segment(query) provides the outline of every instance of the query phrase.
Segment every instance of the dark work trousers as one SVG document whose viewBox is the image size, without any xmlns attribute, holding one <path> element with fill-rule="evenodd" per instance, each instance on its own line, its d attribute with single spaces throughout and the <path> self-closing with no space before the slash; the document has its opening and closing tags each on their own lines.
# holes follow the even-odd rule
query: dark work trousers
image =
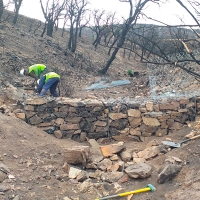
<svg viewBox="0 0 200 200">
<path fill-rule="evenodd" d="M 49 88 L 50 90 L 50 94 L 51 92 L 52 96 L 57 97 L 59 96 L 59 94 L 56 90 L 57 86 L 60 81 L 60 79 L 58 78 L 49 78 L 51 79 L 47 79 L 49 80 L 45 83 L 44 84 L 42 87 L 42 89 L 39 95 L 40 96 L 44 96 L 48 90 Z"/>
</svg>

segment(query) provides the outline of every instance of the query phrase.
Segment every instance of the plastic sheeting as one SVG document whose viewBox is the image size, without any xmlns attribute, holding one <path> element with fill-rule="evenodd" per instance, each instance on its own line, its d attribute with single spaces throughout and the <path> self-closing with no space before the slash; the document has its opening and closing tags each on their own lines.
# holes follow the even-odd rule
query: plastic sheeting
<svg viewBox="0 0 200 200">
<path fill-rule="evenodd" d="M 86 88 L 84 89 L 87 90 L 91 90 L 100 89 L 114 87 L 123 85 L 130 84 L 130 81 L 128 80 L 118 80 L 110 82 L 109 83 L 105 81 L 103 81 L 97 82 Z"/>
</svg>

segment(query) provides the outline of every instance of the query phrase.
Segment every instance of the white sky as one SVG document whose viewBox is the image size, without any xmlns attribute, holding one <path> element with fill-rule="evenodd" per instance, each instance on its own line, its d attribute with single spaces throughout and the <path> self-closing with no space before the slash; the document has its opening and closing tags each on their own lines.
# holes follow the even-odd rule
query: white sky
<svg viewBox="0 0 200 200">
<path fill-rule="evenodd" d="M 174 0 L 168 0 L 169 3 L 164 4 L 160 9 L 158 5 L 155 5 L 149 4 L 150 6 L 146 8 L 144 12 L 149 16 L 158 20 L 164 22 L 168 24 L 175 25 L 180 24 L 180 21 L 177 16 L 181 17 L 185 22 L 185 24 L 195 24 L 191 17 L 185 12 L 183 8 L 179 6 L 177 2 Z M 120 2 L 119 0 L 89 0 L 93 9 L 103 9 L 109 12 L 111 11 L 112 12 L 116 11 L 118 13 L 118 17 L 124 16 L 124 17 L 128 16 L 129 12 L 129 3 Z M 40 5 L 39 0 L 23 0 L 23 3 L 20 9 L 19 13 L 26 16 L 44 21 L 44 19 Z M 146 21 L 142 20 L 137 22 L 148 23 L 155 23 L 151 21 Z M 4 0 L 4 4 L 5 3 L 9 0 Z M 44 3 L 47 0 L 43 0 Z"/>
</svg>

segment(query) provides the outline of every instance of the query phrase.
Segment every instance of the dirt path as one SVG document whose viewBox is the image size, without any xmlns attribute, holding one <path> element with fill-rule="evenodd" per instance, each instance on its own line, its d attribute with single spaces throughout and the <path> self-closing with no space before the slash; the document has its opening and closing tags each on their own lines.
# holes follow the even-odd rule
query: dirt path
<svg viewBox="0 0 200 200">
<path fill-rule="evenodd" d="M 4 200 L 11 199 L 8 197 L 19 195 L 20 199 L 41 199 L 56 199 L 56 196 L 63 196 L 62 193 L 68 188 L 66 182 L 62 182 L 58 179 L 65 173 L 61 170 L 62 164 L 62 147 L 68 146 L 80 145 L 74 141 L 60 140 L 59 141 L 55 138 L 36 128 L 28 125 L 24 122 L 15 118 L 10 117 L 0 114 L 0 152 L 1 159 L 4 164 L 8 166 L 10 173 L 16 178 L 8 179 L 6 184 L 10 186 L 13 190 L 8 191 L 5 195 L 0 195 L 0 199 Z"/>
</svg>

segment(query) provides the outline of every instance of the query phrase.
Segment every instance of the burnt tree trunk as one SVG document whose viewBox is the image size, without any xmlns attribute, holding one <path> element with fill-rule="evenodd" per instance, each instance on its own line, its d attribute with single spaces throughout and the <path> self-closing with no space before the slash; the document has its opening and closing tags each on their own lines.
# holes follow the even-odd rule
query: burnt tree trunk
<svg viewBox="0 0 200 200">
<path fill-rule="evenodd" d="M 15 14 L 13 20 L 13 24 L 16 24 L 17 22 L 18 17 L 19 13 L 19 9 L 16 9 Z"/>
<path fill-rule="evenodd" d="M 80 27 L 79 30 L 79 37 L 82 37 L 82 33 L 83 27 Z"/>
<path fill-rule="evenodd" d="M 0 0 L 0 22 L 1 24 L 3 12 L 4 8 L 4 5 L 3 0 Z"/>
<path fill-rule="evenodd" d="M 102 70 L 98 71 L 102 74 L 106 74 L 106 73 L 113 61 L 116 57 L 117 54 L 119 50 L 123 45 L 125 41 L 125 38 L 129 30 L 131 24 L 130 22 L 125 24 L 123 29 L 122 32 L 122 33 L 117 44 L 117 46 L 113 52 L 105 67 Z"/>
<path fill-rule="evenodd" d="M 47 23 L 45 22 L 42 34 L 41 33 L 41 37 L 43 37 L 45 32 L 46 32 Z"/>
<path fill-rule="evenodd" d="M 126 37 L 132 25 L 136 24 L 138 18 L 141 13 L 141 11 L 145 5 L 149 2 L 152 2 L 152 0 L 149 0 L 139 1 L 135 8 L 134 14 L 133 12 L 133 8 L 134 8 L 132 0 L 126 0 L 128 1 L 123 1 L 130 4 L 130 10 L 129 17 L 124 24 L 122 28 L 122 32 L 120 33 L 118 43 L 117 41 L 117 46 L 113 52 L 110 58 L 107 62 L 107 63 L 103 69 L 99 71 L 100 73 L 105 74 L 109 68 L 113 61 L 116 57 L 116 55 L 118 52 L 120 48 L 122 48 L 126 39 Z"/>
<path fill-rule="evenodd" d="M 19 0 L 19 1 L 16 0 L 14 1 L 15 5 L 15 9 L 13 21 L 13 24 L 16 24 L 18 19 L 19 14 L 19 10 L 21 6 L 23 0 Z"/>
<path fill-rule="evenodd" d="M 45 35 L 49 35 L 47 36 L 52 37 L 53 33 L 54 23 L 52 20 L 48 20 L 47 25 L 47 34 Z"/>
</svg>

